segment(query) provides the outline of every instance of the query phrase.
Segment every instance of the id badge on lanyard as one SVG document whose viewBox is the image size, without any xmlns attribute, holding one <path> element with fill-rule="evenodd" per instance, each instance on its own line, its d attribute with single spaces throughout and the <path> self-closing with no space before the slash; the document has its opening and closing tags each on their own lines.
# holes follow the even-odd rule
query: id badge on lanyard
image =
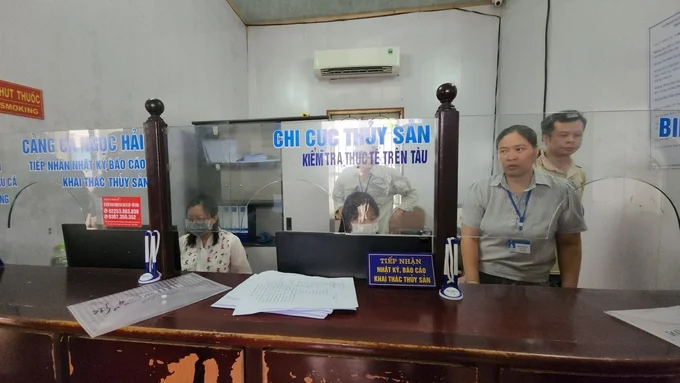
<svg viewBox="0 0 680 383">
<path fill-rule="evenodd" d="M 527 240 L 508 240 L 506 245 L 508 250 L 512 253 L 529 254 L 531 253 L 531 242 Z M 510 191 L 506 190 L 506 191 L 516 213 L 518 218 L 518 226 L 520 231 L 523 231 L 524 223 L 525 219 L 529 201 L 531 196 L 531 189 L 527 194 L 525 202 L 525 206 L 523 212 L 520 214 L 519 208 L 515 202 L 513 197 Z"/>
<path fill-rule="evenodd" d="M 527 194 L 527 196 L 525 202 L 525 206 L 523 212 L 520 214 L 519 208 L 515 202 L 513 197 L 510 191 L 506 189 L 506 191 L 514 209 L 518 217 L 519 226 L 519 230 L 522 231 L 523 229 L 525 219 L 527 211 L 528 205 L 531 195 L 532 191 L 530 190 Z"/>
<path fill-rule="evenodd" d="M 361 177 L 359 174 L 359 183 L 360 191 L 366 193 L 368 192 L 368 188 L 369 188 L 372 177 L 372 174 L 369 174 L 367 181 L 365 190 L 364 188 L 361 181 Z"/>
<path fill-rule="evenodd" d="M 530 241 L 526 240 L 507 240 L 507 248 L 511 253 L 530 254 L 531 252 L 531 245 Z"/>
</svg>

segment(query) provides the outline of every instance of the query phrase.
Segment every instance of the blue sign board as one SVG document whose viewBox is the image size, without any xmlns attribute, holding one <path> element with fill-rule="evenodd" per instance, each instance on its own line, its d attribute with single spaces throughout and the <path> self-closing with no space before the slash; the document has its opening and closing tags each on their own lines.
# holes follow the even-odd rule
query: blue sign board
<svg viewBox="0 0 680 383">
<path fill-rule="evenodd" d="M 369 286 L 407 287 L 436 287 L 436 282 L 434 276 L 434 272 L 433 257 L 431 253 L 368 253 L 368 280 Z"/>
<path fill-rule="evenodd" d="M 680 137 L 680 118 L 676 117 L 671 118 L 667 117 L 663 117 L 659 119 L 658 138 L 667 138 L 672 137 L 676 138 Z"/>
</svg>

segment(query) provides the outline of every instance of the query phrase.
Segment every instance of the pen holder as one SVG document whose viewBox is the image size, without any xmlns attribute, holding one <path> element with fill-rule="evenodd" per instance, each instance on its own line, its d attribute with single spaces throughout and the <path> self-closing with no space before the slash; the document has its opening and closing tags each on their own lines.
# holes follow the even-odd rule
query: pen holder
<svg viewBox="0 0 680 383">
<path fill-rule="evenodd" d="M 141 275 L 137 282 L 140 284 L 146 284 L 155 282 L 159 281 L 162 275 L 161 273 L 157 271 L 156 267 L 156 263 L 155 262 L 151 264 L 151 272 L 149 272 L 147 267 L 147 272 Z"/>
<path fill-rule="evenodd" d="M 460 278 L 456 275 L 453 276 L 453 279 L 451 279 L 446 275 L 444 275 L 443 280 L 444 282 L 441 287 L 439 291 L 439 296 L 444 299 L 451 300 L 463 300 L 463 293 L 460 291 L 458 279 Z"/>
<path fill-rule="evenodd" d="M 140 276 L 137 283 L 144 284 L 152 283 L 159 281 L 161 277 L 161 273 L 157 271 L 157 256 L 160 245 L 160 233 L 157 231 L 147 231 L 145 238 L 145 273 Z"/>
</svg>

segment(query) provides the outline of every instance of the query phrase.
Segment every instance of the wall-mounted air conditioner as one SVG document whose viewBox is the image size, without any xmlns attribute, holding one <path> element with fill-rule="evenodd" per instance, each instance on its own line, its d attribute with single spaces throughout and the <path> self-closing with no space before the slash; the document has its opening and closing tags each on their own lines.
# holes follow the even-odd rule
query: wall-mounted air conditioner
<svg viewBox="0 0 680 383">
<path fill-rule="evenodd" d="M 314 73 L 317 78 L 323 79 L 361 78 L 365 77 L 388 76 L 397 76 L 400 71 L 400 52 L 399 47 L 384 47 L 382 48 L 369 48 L 349 49 L 316 51 L 314 62 Z"/>
</svg>

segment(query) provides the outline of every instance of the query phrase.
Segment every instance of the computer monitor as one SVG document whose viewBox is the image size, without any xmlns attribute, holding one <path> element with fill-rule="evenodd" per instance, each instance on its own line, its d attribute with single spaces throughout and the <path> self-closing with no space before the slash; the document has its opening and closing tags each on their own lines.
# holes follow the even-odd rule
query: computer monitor
<svg viewBox="0 0 680 383">
<path fill-rule="evenodd" d="M 282 231 L 276 234 L 277 266 L 279 271 L 315 276 L 330 277 L 352 277 L 360 279 L 367 279 L 368 253 L 432 253 L 432 236 L 376 235 L 370 235 L 335 233 Z"/>
<path fill-rule="evenodd" d="M 143 270 L 145 266 L 144 241 L 146 230 L 142 228 L 132 229 L 128 228 L 122 229 L 88 230 L 84 224 L 62 224 L 62 228 L 68 267 L 120 268 L 125 269 L 138 269 Z M 175 269 L 180 270 L 179 236 L 177 230 L 171 230 L 168 238 L 161 238 L 161 241 L 172 241 L 175 255 Z"/>
</svg>

